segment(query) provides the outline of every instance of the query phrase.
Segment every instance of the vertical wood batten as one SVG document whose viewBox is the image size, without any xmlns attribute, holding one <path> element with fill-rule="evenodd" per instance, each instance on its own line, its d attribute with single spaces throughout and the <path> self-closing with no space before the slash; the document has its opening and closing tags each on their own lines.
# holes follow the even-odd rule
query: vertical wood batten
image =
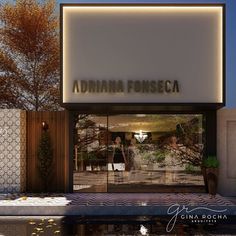
<svg viewBox="0 0 236 236">
<path fill-rule="evenodd" d="M 46 112 L 40 112 L 29 111 L 27 114 L 27 192 L 41 192 L 43 186 L 37 166 L 38 165 L 37 154 L 38 147 L 42 132 L 42 128 L 41 125 L 43 121 L 47 122 L 49 126 L 49 131 L 53 148 L 53 161 L 51 175 L 49 179 L 49 191 L 58 192 L 66 192 L 67 188 L 68 188 L 67 184 L 69 184 L 67 180 L 69 173 L 69 169 L 66 167 L 69 160 L 68 155 L 68 150 L 67 146 L 68 144 L 66 136 L 66 132 L 68 124 L 66 121 L 66 111 Z"/>
</svg>

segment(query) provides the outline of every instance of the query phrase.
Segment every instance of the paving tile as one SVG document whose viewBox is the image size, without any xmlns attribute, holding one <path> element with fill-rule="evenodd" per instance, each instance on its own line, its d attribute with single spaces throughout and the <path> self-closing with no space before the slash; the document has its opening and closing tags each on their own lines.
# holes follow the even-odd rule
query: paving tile
<svg viewBox="0 0 236 236">
<path fill-rule="evenodd" d="M 138 206 L 143 205 L 158 206 L 169 206 L 173 204 L 178 204 L 183 205 L 194 206 L 198 205 L 205 206 L 231 206 L 236 204 L 229 200 L 217 194 L 215 197 L 212 197 L 208 194 L 189 194 L 175 193 L 171 194 L 159 193 L 150 194 L 140 193 L 97 193 L 74 193 L 72 194 L 53 194 L 49 195 L 41 194 L 34 194 L 20 195 L 22 194 L 15 195 L 5 194 L 0 195 L 0 206 L 86 206 L 102 206 L 100 205 L 109 206 Z"/>
</svg>

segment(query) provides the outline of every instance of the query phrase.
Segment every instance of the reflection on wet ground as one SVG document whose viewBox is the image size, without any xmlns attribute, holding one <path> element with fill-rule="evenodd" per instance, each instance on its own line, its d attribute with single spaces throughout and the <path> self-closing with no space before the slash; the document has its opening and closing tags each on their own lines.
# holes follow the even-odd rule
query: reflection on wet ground
<svg viewBox="0 0 236 236">
<path fill-rule="evenodd" d="M 107 171 L 90 171 L 74 172 L 73 177 L 74 191 L 89 192 L 105 192 L 109 191 L 116 192 L 139 192 L 138 189 L 143 188 L 142 192 L 153 192 L 158 191 L 159 193 L 162 188 L 163 192 L 170 187 L 174 186 L 178 188 L 183 187 L 196 187 L 197 192 L 205 192 L 205 190 L 202 173 L 201 172 L 187 173 L 181 170 L 157 170 L 153 171 L 149 170 L 134 170 L 132 171 L 123 171 L 119 172 Z M 196 192 L 191 190 L 189 188 L 189 192 Z M 113 189 L 113 185 L 115 185 L 115 189 Z"/>
<path fill-rule="evenodd" d="M 83 217 L 54 217 L 50 216 L 44 217 L 28 217 L 0 217 L 0 235 L 5 236 L 14 236 L 43 235 L 48 236 L 52 235 L 69 236 L 75 235 L 82 236 L 98 236 L 102 235 L 107 236 L 116 236 L 120 235 L 124 236 L 139 235 L 147 235 L 151 236 L 158 235 L 235 235 L 236 227 L 235 218 L 229 218 L 224 222 L 219 222 L 216 224 L 194 224 L 184 220 L 176 222 L 171 232 L 167 233 L 166 228 L 170 218 L 164 217 L 137 216 L 135 217 L 99 217 L 95 218 Z"/>
</svg>

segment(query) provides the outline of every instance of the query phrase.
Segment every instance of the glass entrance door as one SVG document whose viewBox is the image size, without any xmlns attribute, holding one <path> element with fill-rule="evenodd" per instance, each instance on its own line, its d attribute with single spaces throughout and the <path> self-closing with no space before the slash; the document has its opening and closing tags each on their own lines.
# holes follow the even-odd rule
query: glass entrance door
<svg viewBox="0 0 236 236">
<path fill-rule="evenodd" d="M 107 116 L 97 116 L 93 115 L 79 114 L 76 118 L 77 120 L 74 135 L 75 135 L 74 152 L 74 164 L 73 183 L 73 187 L 74 191 L 89 192 L 107 192 Z"/>
<path fill-rule="evenodd" d="M 92 192 L 166 192 L 183 187 L 198 187 L 204 189 L 204 185 L 203 178 L 200 167 L 204 151 L 205 136 L 204 135 L 204 117 L 200 114 L 135 114 L 129 114 L 125 115 L 104 116 L 84 115 L 79 116 L 77 124 L 77 138 L 78 142 L 75 151 L 75 158 L 74 191 Z"/>
</svg>

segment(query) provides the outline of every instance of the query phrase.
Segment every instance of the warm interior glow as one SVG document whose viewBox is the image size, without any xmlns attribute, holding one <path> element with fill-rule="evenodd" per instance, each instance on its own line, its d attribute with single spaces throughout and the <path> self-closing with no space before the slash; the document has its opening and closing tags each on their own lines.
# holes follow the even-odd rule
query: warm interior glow
<svg viewBox="0 0 236 236">
<path fill-rule="evenodd" d="M 139 133 L 135 133 L 134 136 L 140 144 L 141 143 L 149 136 L 145 133 L 144 134 L 142 130 L 140 130 Z"/>
<path fill-rule="evenodd" d="M 222 76 L 223 76 L 223 41 L 223 6 L 160 6 L 155 6 L 63 6 L 63 30 L 62 34 L 63 42 L 63 103 L 69 102 L 71 93 L 70 91 L 71 89 L 70 87 L 68 88 L 67 78 L 69 78 L 67 69 L 69 64 L 67 52 L 65 45 L 69 45 L 69 40 L 67 36 L 69 28 L 65 27 L 67 20 L 67 18 L 71 13 L 88 12 L 88 14 L 103 14 L 110 13 L 119 12 L 119 14 L 125 13 L 136 14 L 165 13 L 176 13 L 180 14 L 188 12 L 191 13 L 195 12 L 200 14 L 208 12 L 211 13 L 217 13 L 219 22 L 218 23 L 219 27 L 217 40 L 218 38 L 218 46 L 217 51 L 218 61 L 218 65 L 215 69 L 220 78 L 215 79 L 220 82 L 217 93 L 218 95 L 218 102 L 223 102 L 223 93 L 222 95 L 223 80 Z"/>
</svg>

